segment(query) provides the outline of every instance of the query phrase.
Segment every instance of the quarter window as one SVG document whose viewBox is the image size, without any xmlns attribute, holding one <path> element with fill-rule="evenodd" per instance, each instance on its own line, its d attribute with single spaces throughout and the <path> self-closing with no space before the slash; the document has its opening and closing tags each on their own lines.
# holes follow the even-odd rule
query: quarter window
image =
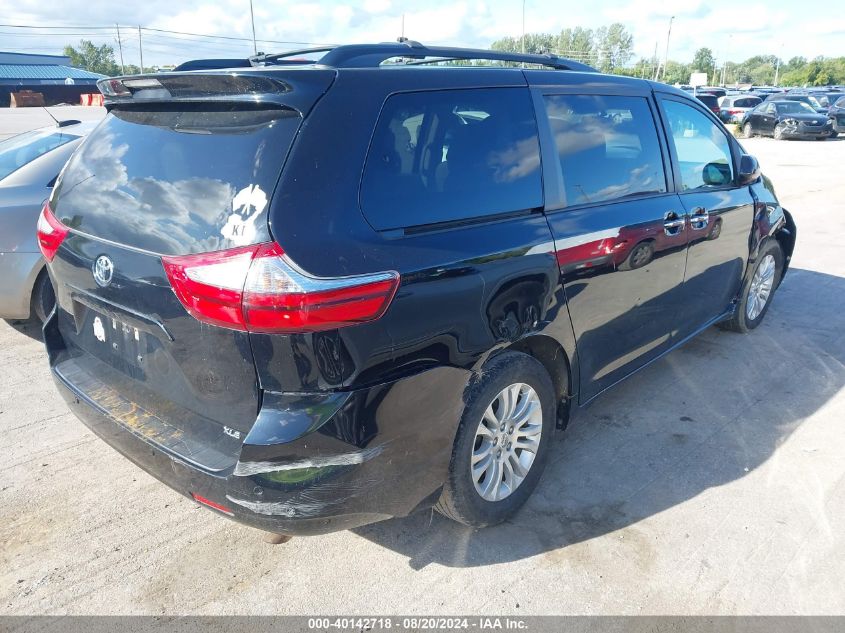
<svg viewBox="0 0 845 633">
<path fill-rule="evenodd" d="M 364 215 L 375 229 L 382 230 L 463 220 L 543 207 L 543 199 L 538 135 L 532 102 L 528 90 L 521 87 L 400 93 L 388 98 L 375 129 L 361 184 L 361 204 Z"/>
<path fill-rule="evenodd" d="M 681 173 L 681 184 L 683 191 L 731 184 L 734 178 L 732 160 L 729 142 L 721 126 L 695 108 L 676 101 L 664 100 L 663 104 Z"/>
<path fill-rule="evenodd" d="M 567 206 L 595 203 L 635 196 L 666 192 L 666 181 L 659 141 L 651 111 L 646 98 L 617 96 L 552 95 L 544 97 L 551 130 L 558 153 Z"/>
</svg>

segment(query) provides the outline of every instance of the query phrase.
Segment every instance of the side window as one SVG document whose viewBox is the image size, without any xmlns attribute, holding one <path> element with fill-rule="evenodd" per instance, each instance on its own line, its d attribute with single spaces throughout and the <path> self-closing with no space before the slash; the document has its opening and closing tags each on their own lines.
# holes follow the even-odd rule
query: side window
<svg viewBox="0 0 845 633">
<path fill-rule="evenodd" d="M 543 198 L 538 134 L 530 92 L 523 88 L 483 89 L 436 91 L 395 94 L 387 99 L 376 127 L 364 170 L 360 198 L 363 213 L 373 227 L 382 230 L 461 220 L 542 207 Z"/>
<path fill-rule="evenodd" d="M 550 126 L 559 157 L 567 206 L 608 201 L 638 195 L 666 192 L 666 181 L 661 152 L 653 117 L 646 99 L 641 97 L 566 95 L 549 95 L 544 98 Z"/>
<path fill-rule="evenodd" d="M 733 165 L 729 142 L 722 127 L 697 109 L 676 101 L 664 100 L 663 104 L 680 168 L 682 190 L 690 190 L 715 186 L 725 186 L 733 182 Z"/>
</svg>

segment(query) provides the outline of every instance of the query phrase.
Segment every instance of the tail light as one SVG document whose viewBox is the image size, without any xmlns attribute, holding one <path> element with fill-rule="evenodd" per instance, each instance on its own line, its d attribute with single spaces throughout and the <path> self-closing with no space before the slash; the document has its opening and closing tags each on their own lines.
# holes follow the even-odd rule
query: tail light
<svg viewBox="0 0 845 633">
<path fill-rule="evenodd" d="M 39 247 L 44 257 L 48 262 L 52 262 L 58 249 L 70 230 L 56 218 L 51 209 L 48 200 L 44 205 L 38 220 L 36 230 Z"/>
<path fill-rule="evenodd" d="M 165 271 L 178 298 L 192 316 L 203 322 L 244 331 L 274 333 L 293 333 L 318 331 L 338 328 L 379 319 L 387 309 L 399 285 L 400 275 L 393 271 L 349 277 L 319 278 L 311 276 L 299 269 L 278 244 L 266 243 L 257 245 L 204 254 L 162 258 Z"/>
</svg>

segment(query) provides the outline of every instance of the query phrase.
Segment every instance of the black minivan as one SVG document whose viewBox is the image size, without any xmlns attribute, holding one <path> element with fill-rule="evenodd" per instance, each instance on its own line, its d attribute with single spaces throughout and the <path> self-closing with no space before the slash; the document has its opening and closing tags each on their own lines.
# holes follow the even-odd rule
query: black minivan
<svg viewBox="0 0 845 633">
<path fill-rule="evenodd" d="M 515 512 L 535 488 L 548 458 L 551 434 L 565 426 L 573 410 L 715 323 L 744 333 L 760 325 L 790 261 L 797 230 L 757 165 L 703 103 L 665 84 L 598 73 L 580 64 L 551 56 L 399 44 L 345 46 L 254 58 L 250 68 L 213 69 L 101 80 L 109 114 L 69 161 L 39 219 L 39 239 L 56 290 L 57 306 L 43 328 L 52 372 L 65 401 L 85 424 L 132 461 L 181 493 L 235 520 L 277 534 L 315 534 L 344 529 L 434 506 L 448 517 L 478 528 L 500 522 Z"/>
</svg>

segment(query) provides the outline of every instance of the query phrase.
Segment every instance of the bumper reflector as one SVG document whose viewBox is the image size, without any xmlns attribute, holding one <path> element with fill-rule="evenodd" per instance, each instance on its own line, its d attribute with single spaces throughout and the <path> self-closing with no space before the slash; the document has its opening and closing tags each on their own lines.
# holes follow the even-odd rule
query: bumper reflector
<svg viewBox="0 0 845 633">
<path fill-rule="evenodd" d="M 196 502 L 202 504 L 231 516 L 233 516 L 232 510 L 222 505 L 212 501 L 197 494 L 192 492 L 191 495 Z"/>
</svg>

